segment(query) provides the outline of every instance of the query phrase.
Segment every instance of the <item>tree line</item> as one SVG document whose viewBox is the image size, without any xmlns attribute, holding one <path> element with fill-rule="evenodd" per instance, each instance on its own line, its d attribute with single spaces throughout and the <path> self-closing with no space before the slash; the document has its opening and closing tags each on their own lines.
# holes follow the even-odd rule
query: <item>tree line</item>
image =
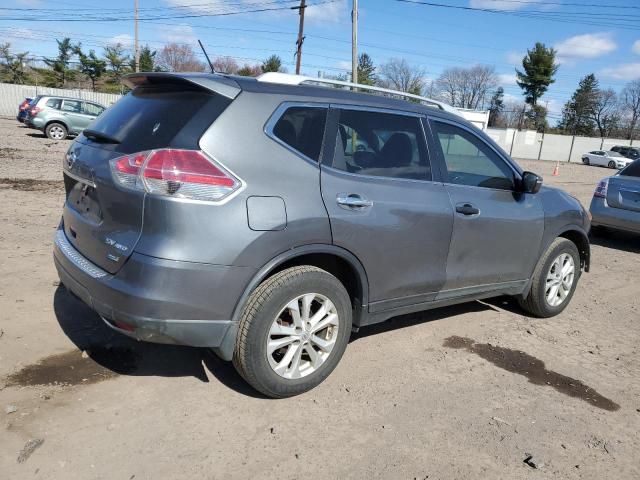
<svg viewBox="0 0 640 480">
<path fill-rule="evenodd" d="M 556 60 L 557 51 L 538 42 L 522 57 L 521 68 L 514 69 L 516 83 L 522 91 L 522 100 L 506 100 L 504 90 L 492 65 L 479 65 L 445 68 L 437 78 L 429 79 L 426 71 L 402 58 L 392 58 L 377 66 L 370 55 L 363 53 L 359 54 L 356 83 L 374 85 L 437 99 L 459 108 L 489 110 L 489 126 L 501 128 L 531 129 L 556 133 L 588 136 L 638 138 L 640 123 L 640 79 L 629 82 L 620 92 L 600 88 L 598 80 L 593 73 L 586 75 L 562 110 L 562 116 L 555 126 L 550 126 L 544 96 L 554 82 L 559 66 Z M 120 77 L 135 70 L 135 61 L 132 54 L 121 43 L 104 46 L 102 54 L 83 49 L 81 43 L 73 43 L 69 37 L 57 40 L 58 50 L 56 57 L 42 58 L 43 67 L 29 66 L 29 52 L 13 53 L 9 43 L 0 44 L 0 81 L 15 83 L 34 83 L 34 76 L 40 79 L 40 84 L 55 87 L 80 88 L 88 86 L 94 90 L 113 92 L 121 91 Z M 152 50 L 147 44 L 140 49 L 139 71 L 202 72 L 209 71 L 209 66 L 201 61 L 191 45 L 179 43 L 168 43 L 158 50 Z M 212 62 L 214 70 L 221 73 L 254 76 L 267 72 L 287 72 L 279 56 L 272 55 L 260 63 L 239 63 L 231 57 L 215 57 Z M 350 74 L 344 73 L 327 77 L 351 81 Z"/>
</svg>

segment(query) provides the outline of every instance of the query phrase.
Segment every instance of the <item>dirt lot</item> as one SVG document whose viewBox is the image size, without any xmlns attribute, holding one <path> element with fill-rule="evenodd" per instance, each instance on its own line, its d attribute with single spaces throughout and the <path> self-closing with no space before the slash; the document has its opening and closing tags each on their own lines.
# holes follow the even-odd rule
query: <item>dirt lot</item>
<svg viewBox="0 0 640 480">
<path fill-rule="evenodd" d="M 368 478 L 417 479 L 640 478 L 637 455 L 640 450 L 640 363 L 638 344 L 640 329 L 640 238 L 623 235 L 594 240 L 592 272 L 583 276 L 571 306 L 560 316 L 546 321 L 528 318 L 508 299 L 478 302 L 395 319 L 355 334 L 339 367 L 322 386 L 300 397 L 276 401 L 260 398 L 242 382 L 231 366 L 198 349 L 137 343 L 107 330 L 96 315 L 60 288 L 51 258 L 52 240 L 63 202 L 60 163 L 69 141 L 55 143 L 7 119 L 0 121 L 0 379 L 0 478 L 124 479 L 165 478 Z M 523 162 L 525 167 L 543 174 L 547 183 L 563 187 L 588 205 L 596 181 L 612 172 L 602 168 L 562 164 L 559 177 L 551 177 L 552 163 Z M 530 455 L 538 470 L 523 462 Z"/>
</svg>

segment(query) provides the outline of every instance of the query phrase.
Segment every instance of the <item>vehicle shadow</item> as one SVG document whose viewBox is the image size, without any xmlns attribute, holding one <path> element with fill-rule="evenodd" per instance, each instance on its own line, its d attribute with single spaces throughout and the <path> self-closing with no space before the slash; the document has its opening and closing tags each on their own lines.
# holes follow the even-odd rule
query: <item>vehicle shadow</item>
<svg viewBox="0 0 640 480">
<path fill-rule="evenodd" d="M 640 235 L 626 232 L 611 230 L 603 230 L 596 232 L 591 232 L 590 237 L 590 242 L 594 245 L 620 250 L 632 253 L 640 253 Z"/>
<path fill-rule="evenodd" d="M 99 365 L 119 375 L 136 376 L 194 377 L 203 382 L 209 382 L 206 370 L 224 385 L 244 395 L 259 398 L 264 398 L 244 381 L 236 371 L 231 363 L 223 361 L 208 349 L 173 345 L 164 345 L 138 341 L 114 331 L 105 324 L 97 314 L 63 287 L 59 285 L 54 294 L 54 311 L 60 327 L 70 340 L 82 351 L 86 351 L 90 358 Z"/>
<path fill-rule="evenodd" d="M 46 135 L 43 133 L 37 132 L 39 133 L 29 132 L 31 133 L 26 133 L 26 135 L 31 137 L 38 138 L 46 138 Z"/>
<path fill-rule="evenodd" d="M 469 313 L 486 311 L 487 310 L 499 311 L 491 305 L 482 302 L 474 301 L 451 306 L 437 308 L 430 310 L 409 314 L 391 318 L 383 322 L 361 328 L 357 333 L 353 333 L 349 343 L 359 340 L 358 339 L 380 334 L 391 331 L 452 317 Z"/>
</svg>

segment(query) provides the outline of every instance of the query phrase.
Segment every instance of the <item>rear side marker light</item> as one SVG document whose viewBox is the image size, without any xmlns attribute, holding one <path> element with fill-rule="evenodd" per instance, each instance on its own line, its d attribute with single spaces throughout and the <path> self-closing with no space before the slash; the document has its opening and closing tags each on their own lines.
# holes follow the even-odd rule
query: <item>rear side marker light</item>
<svg viewBox="0 0 640 480">
<path fill-rule="evenodd" d="M 599 182 L 594 193 L 594 197 L 602 198 L 606 198 L 607 194 L 608 184 L 608 180 L 606 179 Z"/>
<path fill-rule="evenodd" d="M 150 194 L 205 201 L 220 201 L 239 189 L 242 182 L 222 166 L 198 150 L 166 149 L 160 149 L 127 155 L 110 161 L 114 178 L 118 184 L 125 188 L 144 191 Z"/>
</svg>

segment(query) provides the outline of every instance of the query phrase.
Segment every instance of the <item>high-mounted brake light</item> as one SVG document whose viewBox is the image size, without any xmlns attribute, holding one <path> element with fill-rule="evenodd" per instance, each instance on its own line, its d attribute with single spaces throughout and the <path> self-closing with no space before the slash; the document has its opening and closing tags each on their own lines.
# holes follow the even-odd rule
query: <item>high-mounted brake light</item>
<svg viewBox="0 0 640 480">
<path fill-rule="evenodd" d="M 604 179 L 606 180 L 601 180 L 598 184 L 594 193 L 594 197 L 602 198 L 606 198 L 607 194 L 608 184 L 608 179 Z"/>
<path fill-rule="evenodd" d="M 126 188 L 146 191 L 151 194 L 207 201 L 219 201 L 228 196 L 241 186 L 240 180 L 200 151 L 194 150 L 168 149 L 162 149 L 126 155 L 110 161 L 114 178 L 118 184 Z"/>
</svg>

